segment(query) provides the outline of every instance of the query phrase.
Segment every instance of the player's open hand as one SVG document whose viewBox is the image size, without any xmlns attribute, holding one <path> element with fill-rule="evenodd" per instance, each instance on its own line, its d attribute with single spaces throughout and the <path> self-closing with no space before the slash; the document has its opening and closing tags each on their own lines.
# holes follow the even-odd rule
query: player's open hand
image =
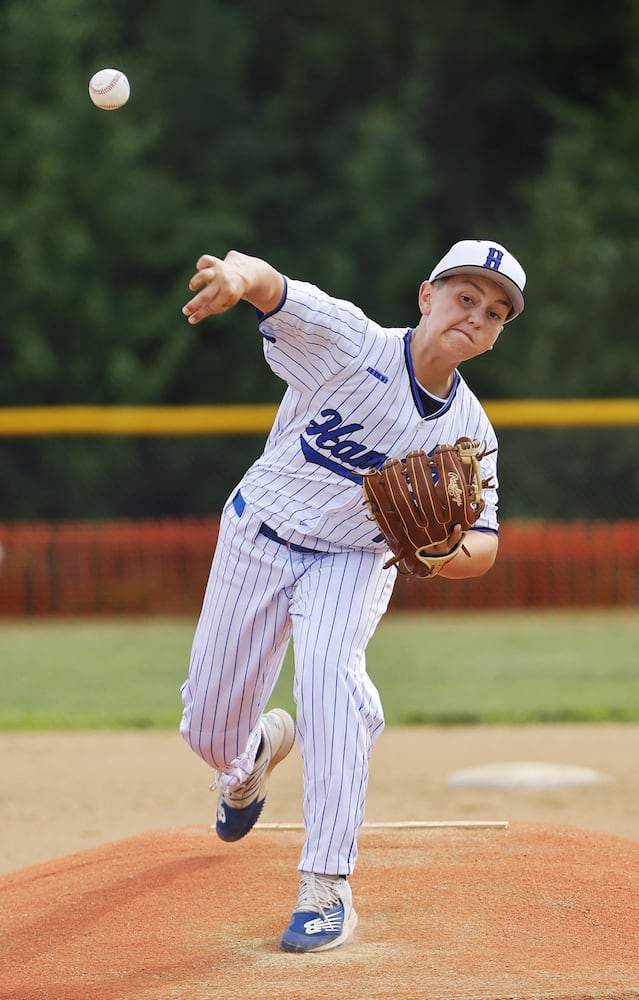
<svg viewBox="0 0 639 1000">
<path fill-rule="evenodd" d="M 239 270 L 230 262 L 205 253 L 197 260 L 197 270 L 189 282 L 189 289 L 197 294 L 183 306 L 182 312 L 187 317 L 190 324 L 195 324 L 208 316 L 225 312 L 235 306 L 240 300 L 245 289 L 244 280 Z"/>
</svg>

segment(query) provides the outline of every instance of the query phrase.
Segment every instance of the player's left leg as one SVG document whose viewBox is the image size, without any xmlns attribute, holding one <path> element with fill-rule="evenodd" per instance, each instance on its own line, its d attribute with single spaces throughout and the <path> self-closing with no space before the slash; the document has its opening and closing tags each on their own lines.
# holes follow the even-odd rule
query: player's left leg
<svg viewBox="0 0 639 1000">
<path fill-rule="evenodd" d="M 293 718 L 283 709 L 275 708 L 260 716 L 260 743 L 251 772 L 244 781 L 234 786 L 221 785 L 218 777 L 212 786 L 218 789 L 218 800 L 216 818 L 216 832 L 221 839 L 228 842 L 238 841 L 251 830 L 259 818 L 265 802 L 270 775 L 274 767 L 286 757 L 292 748 L 295 740 L 295 724 Z"/>
<path fill-rule="evenodd" d="M 326 555 L 315 562 L 298 582 L 291 607 L 295 653 L 295 692 L 299 743 L 303 762 L 305 839 L 299 866 L 302 873 L 297 906 L 280 945 L 287 951 L 327 950 L 347 941 L 357 921 L 346 876 L 353 872 L 357 856 L 357 838 L 363 823 L 370 751 L 385 722 L 379 695 L 366 671 L 365 648 L 389 602 L 396 572 L 383 570 L 384 557 L 366 551 Z"/>
</svg>

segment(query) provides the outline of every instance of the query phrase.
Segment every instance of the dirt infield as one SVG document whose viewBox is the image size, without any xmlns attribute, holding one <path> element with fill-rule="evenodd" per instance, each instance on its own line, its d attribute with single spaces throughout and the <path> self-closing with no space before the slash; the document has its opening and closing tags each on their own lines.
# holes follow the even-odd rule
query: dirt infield
<svg viewBox="0 0 639 1000">
<path fill-rule="evenodd" d="M 504 1000 L 626 1000 L 639 997 L 639 726 L 598 726 L 388 730 L 373 753 L 367 823 L 352 887 L 360 921 L 353 943 L 322 956 L 287 956 L 276 947 L 296 894 L 300 831 L 266 829 L 268 823 L 300 823 L 301 773 L 297 750 L 275 771 L 263 819 L 264 826 L 240 844 L 224 845 L 208 830 L 215 799 L 207 792 L 208 772 L 173 733 L 0 734 L 2 823 L 0 831 L 0 1000 L 250 1000 L 267 997 L 305 1000 L 313 996 L 339 996 L 341 1000 Z M 534 760 L 592 768 L 608 779 L 589 787 L 524 790 L 449 787 L 450 773 L 477 764 Z M 389 821 L 476 821 L 507 820 L 506 827 L 375 830 L 373 824 Z"/>
<path fill-rule="evenodd" d="M 0 992 L 2 1000 L 206 1000 L 262 1000 L 266 997 L 306 1000 L 315 996 L 338 996 L 344 1000 L 445 1000 L 517 997 L 565 1000 L 639 997 L 639 844 L 635 841 L 540 824 L 514 824 L 503 830 L 395 830 L 362 833 L 363 860 L 353 881 L 361 921 L 349 946 L 323 955 L 293 956 L 280 952 L 276 943 L 289 914 L 287 900 L 294 888 L 292 873 L 301 843 L 301 833 L 255 830 L 242 846 L 222 844 L 205 826 L 142 835 L 10 875 L 1 879 L 3 950 Z"/>
</svg>

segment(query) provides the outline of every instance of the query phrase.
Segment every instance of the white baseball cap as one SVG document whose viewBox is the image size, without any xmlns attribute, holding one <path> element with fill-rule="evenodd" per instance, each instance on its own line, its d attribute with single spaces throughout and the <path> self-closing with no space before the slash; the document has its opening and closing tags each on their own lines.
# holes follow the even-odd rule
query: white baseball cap
<svg viewBox="0 0 639 1000">
<path fill-rule="evenodd" d="M 481 274 L 502 286 L 513 306 L 505 322 L 511 321 L 524 310 L 525 304 L 523 293 L 527 276 L 522 267 L 512 254 L 503 246 L 491 240 L 472 240 L 468 239 L 455 243 L 449 251 L 434 268 L 429 278 L 431 282 L 438 278 L 460 274 L 476 273 Z"/>
</svg>

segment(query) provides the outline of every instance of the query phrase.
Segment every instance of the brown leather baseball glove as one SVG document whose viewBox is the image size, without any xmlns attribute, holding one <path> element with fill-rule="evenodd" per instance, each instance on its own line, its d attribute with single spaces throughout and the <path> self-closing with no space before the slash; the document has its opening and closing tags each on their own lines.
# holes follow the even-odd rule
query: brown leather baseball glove
<svg viewBox="0 0 639 1000">
<path fill-rule="evenodd" d="M 421 450 L 410 452 L 404 460 L 390 459 L 378 470 L 365 474 L 363 481 L 364 496 L 371 515 L 378 525 L 393 555 L 384 568 L 398 564 L 401 572 L 425 579 L 436 575 L 461 547 L 466 533 L 478 519 L 484 508 L 483 489 L 491 484 L 481 477 L 480 460 L 489 452 L 480 450 L 480 442 L 461 436 L 455 443 L 436 446 L 432 456 Z M 433 554 L 432 547 L 444 545 L 450 540 L 456 524 L 462 527 L 462 537 L 443 554 Z"/>
</svg>

